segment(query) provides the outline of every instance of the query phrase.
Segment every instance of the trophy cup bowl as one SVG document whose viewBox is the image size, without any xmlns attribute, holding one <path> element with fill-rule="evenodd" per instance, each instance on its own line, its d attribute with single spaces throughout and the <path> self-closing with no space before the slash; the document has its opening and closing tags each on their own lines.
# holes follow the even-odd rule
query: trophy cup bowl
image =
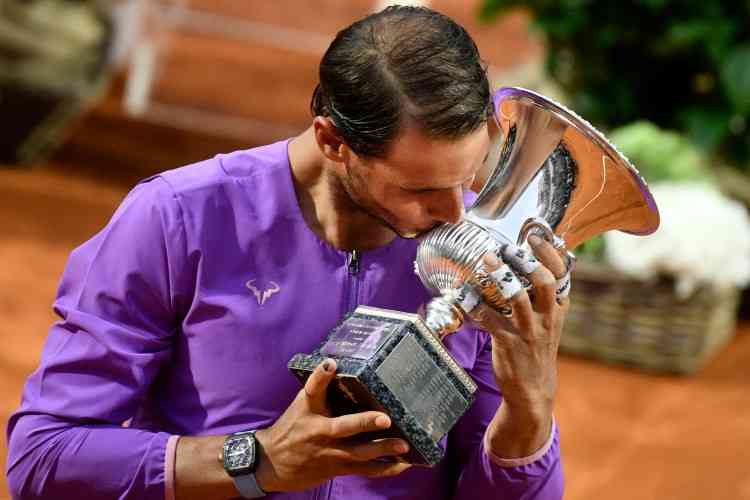
<svg viewBox="0 0 750 500">
<path fill-rule="evenodd" d="M 423 236 L 416 254 L 415 273 L 435 297 L 426 306 L 424 319 L 416 314 L 359 306 L 342 320 L 312 354 L 295 354 L 288 366 L 302 383 L 323 360 L 330 357 L 337 361 L 337 379 L 329 386 L 328 401 L 335 416 L 374 409 L 391 415 L 392 428 L 362 436 L 364 440 L 397 436 L 410 443 L 410 452 L 400 459 L 418 465 L 435 466 L 445 454 L 440 441 L 472 404 L 477 387 L 469 375 L 457 364 L 440 340 L 460 328 L 473 308 L 483 301 L 496 308 L 504 306 L 504 299 L 496 292 L 497 286 L 484 270 L 483 257 L 510 242 L 522 246 L 533 231 L 548 239 L 573 264 L 568 250 L 597 235 L 612 229 L 643 235 L 652 233 L 659 225 L 658 210 L 645 182 L 630 162 L 591 125 L 571 111 L 545 97 L 525 89 L 508 87 L 494 93 L 495 116 L 489 123 L 491 149 L 480 175 L 483 188 L 464 218 L 456 224 L 443 224 Z"/>
</svg>

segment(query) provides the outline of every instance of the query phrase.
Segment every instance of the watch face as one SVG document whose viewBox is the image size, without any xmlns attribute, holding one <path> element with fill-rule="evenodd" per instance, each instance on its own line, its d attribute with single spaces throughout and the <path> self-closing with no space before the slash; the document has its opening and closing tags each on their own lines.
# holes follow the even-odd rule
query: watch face
<svg viewBox="0 0 750 500">
<path fill-rule="evenodd" d="M 253 436 L 240 436 L 228 439 L 225 443 L 224 448 L 224 464 L 225 468 L 230 474 L 235 473 L 239 474 L 252 472 L 251 468 L 254 464 L 255 460 L 255 441 Z"/>
</svg>

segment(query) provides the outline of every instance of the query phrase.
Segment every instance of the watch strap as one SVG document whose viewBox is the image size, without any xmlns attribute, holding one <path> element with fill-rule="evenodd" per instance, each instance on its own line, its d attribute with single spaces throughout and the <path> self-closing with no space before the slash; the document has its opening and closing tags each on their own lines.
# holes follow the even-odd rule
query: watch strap
<svg viewBox="0 0 750 500">
<path fill-rule="evenodd" d="M 258 484 L 254 473 L 244 474 L 232 477 L 236 488 L 240 494 L 242 498 L 249 499 L 260 498 L 266 496 L 266 494 Z"/>
</svg>

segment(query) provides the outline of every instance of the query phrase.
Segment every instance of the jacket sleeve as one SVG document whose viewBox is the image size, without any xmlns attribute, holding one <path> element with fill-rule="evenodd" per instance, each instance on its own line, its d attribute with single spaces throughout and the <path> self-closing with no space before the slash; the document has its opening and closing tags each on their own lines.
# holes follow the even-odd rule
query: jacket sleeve
<svg viewBox="0 0 750 500">
<path fill-rule="evenodd" d="M 139 185 L 127 196 L 106 227 L 90 240 L 71 253 L 53 307 L 60 320 L 51 327 L 38 369 L 27 379 L 20 408 L 9 419 L 7 434 L 8 440 L 7 477 L 12 498 L 35 499 L 108 498 L 163 499 L 165 490 L 165 451 L 170 435 L 124 427 L 122 423 L 135 415 L 160 367 L 169 360 L 178 310 L 183 299 L 177 277 L 185 261 L 185 235 L 178 204 L 171 189 L 162 178 L 152 178 Z"/>
<path fill-rule="evenodd" d="M 480 352 L 470 373 L 478 386 L 475 402 L 449 435 L 449 448 L 454 456 L 454 462 L 462 467 L 457 472 L 458 480 L 454 496 L 455 500 L 495 499 L 500 500 L 557 500 L 563 497 L 563 475 L 559 443 L 559 432 L 555 423 L 546 444 L 535 454 L 524 459 L 508 460 L 490 456 L 485 449 L 484 440 L 486 429 L 502 401 L 502 397 L 495 382 L 491 358 L 491 345 L 488 334 L 484 332 L 475 332 L 484 338 Z"/>
</svg>

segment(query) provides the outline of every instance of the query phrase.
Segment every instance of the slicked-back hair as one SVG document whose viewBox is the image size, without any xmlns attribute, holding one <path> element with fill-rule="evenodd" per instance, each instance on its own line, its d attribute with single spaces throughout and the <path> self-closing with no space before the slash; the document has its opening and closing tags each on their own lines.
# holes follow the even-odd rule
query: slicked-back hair
<svg viewBox="0 0 750 500">
<path fill-rule="evenodd" d="M 368 16 L 339 32 L 322 58 L 319 70 L 319 83 L 313 94 L 311 108 L 312 116 L 327 116 L 332 120 L 342 138 L 356 154 L 367 157 L 384 157 L 390 143 L 405 124 L 414 124 L 430 137 L 456 139 L 476 130 L 492 115 L 492 103 L 488 79 L 476 45 L 465 29 L 445 15 L 424 7 L 392 6 Z"/>
</svg>

